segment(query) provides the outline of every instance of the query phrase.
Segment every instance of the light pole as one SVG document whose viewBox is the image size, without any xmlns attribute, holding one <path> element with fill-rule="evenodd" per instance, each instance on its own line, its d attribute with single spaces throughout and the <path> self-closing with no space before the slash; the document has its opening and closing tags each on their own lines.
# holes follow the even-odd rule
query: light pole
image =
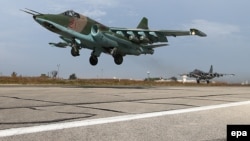
<svg viewBox="0 0 250 141">
<path fill-rule="evenodd" d="M 57 71 L 58 75 L 57 73 L 59 79 L 59 74 L 60 64 L 57 64 L 57 69 L 58 67 Z"/>
<path fill-rule="evenodd" d="M 101 70 L 101 79 L 103 79 L 103 67 Z"/>
<path fill-rule="evenodd" d="M 148 82 L 150 78 L 150 71 L 147 71 L 148 78 Z"/>
</svg>

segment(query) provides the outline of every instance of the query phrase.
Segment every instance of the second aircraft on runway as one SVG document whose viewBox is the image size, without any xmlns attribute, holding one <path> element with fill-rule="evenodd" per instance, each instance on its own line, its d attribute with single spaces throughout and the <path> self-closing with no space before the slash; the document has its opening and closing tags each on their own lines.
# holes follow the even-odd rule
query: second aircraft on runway
<svg viewBox="0 0 250 141">
<path fill-rule="evenodd" d="M 221 77 L 225 75 L 229 75 L 233 76 L 236 74 L 225 74 L 214 72 L 213 71 L 213 66 L 211 65 L 209 72 L 205 72 L 198 69 L 196 69 L 193 71 L 186 74 L 182 74 L 181 76 L 187 76 L 192 78 L 196 78 L 197 83 L 200 83 L 200 81 L 206 81 L 207 83 L 207 85 L 210 81 L 212 79 L 216 77 Z"/>
</svg>

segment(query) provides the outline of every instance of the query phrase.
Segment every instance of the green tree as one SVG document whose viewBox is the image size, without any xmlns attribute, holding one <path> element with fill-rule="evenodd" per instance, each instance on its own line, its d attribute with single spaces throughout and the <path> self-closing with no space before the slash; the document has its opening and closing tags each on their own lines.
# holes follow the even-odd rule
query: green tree
<svg viewBox="0 0 250 141">
<path fill-rule="evenodd" d="M 69 80 L 73 80 L 77 79 L 77 77 L 75 73 L 74 73 L 69 76 Z"/>
<path fill-rule="evenodd" d="M 15 72 L 14 71 L 11 75 L 11 77 L 17 77 L 17 73 Z"/>
<path fill-rule="evenodd" d="M 177 81 L 178 79 L 175 77 L 170 77 L 172 78 L 168 78 L 173 81 Z"/>
<path fill-rule="evenodd" d="M 39 77 L 43 78 L 47 78 L 49 77 L 45 74 L 41 74 L 41 76 Z"/>
</svg>

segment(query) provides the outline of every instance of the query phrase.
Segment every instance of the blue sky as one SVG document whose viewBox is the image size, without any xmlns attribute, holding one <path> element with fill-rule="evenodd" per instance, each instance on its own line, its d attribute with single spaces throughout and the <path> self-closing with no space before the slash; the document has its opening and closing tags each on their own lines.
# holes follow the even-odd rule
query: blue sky
<svg viewBox="0 0 250 141">
<path fill-rule="evenodd" d="M 152 2 L 143 0 L 51 0 L 36 1 L 32 0 L 24 0 L 20 1 L 12 0 L 0 0 L 1 7 L 0 12 L 1 16 L 0 20 L 1 24 L 0 31 L 0 75 L 9 75 L 14 71 L 23 76 L 39 76 L 43 73 L 47 73 L 57 69 L 57 64 L 60 64 L 60 76 L 66 78 L 74 72 L 79 78 L 96 78 L 98 77 L 113 78 L 111 77 L 141 79 L 146 77 L 149 70 L 152 77 L 166 77 L 177 76 L 183 73 L 189 72 L 196 68 L 206 71 L 208 71 L 211 64 L 214 66 L 214 71 L 221 73 L 235 73 L 237 76 L 219 78 L 218 80 L 237 82 L 241 82 L 246 80 L 250 80 L 250 67 L 249 63 L 250 57 L 250 26 L 249 9 L 250 1 L 246 0 L 235 1 L 233 0 L 190 0 L 186 1 L 182 0 L 156 0 Z M 42 13 L 52 13 L 56 14 L 71 9 L 90 17 L 106 25 L 114 27 L 124 27 L 135 28 L 142 17 L 148 17 L 149 21 L 149 27 L 152 29 L 187 30 L 190 28 L 198 28 L 209 36 L 202 38 L 197 36 L 177 37 L 169 37 L 169 46 L 156 49 L 154 55 L 126 56 L 122 65 L 118 66 L 114 64 L 113 58 L 109 55 L 103 54 L 100 56 L 98 65 L 93 67 L 89 63 L 89 58 L 91 51 L 86 49 L 81 50 L 81 56 L 75 58 L 70 55 L 70 48 L 63 49 L 52 47 L 47 43 L 52 42 L 60 42 L 58 35 L 48 31 L 36 23 L 31 16 L 20 11 L 25 8 L 33 9 Z"/>
</svg>

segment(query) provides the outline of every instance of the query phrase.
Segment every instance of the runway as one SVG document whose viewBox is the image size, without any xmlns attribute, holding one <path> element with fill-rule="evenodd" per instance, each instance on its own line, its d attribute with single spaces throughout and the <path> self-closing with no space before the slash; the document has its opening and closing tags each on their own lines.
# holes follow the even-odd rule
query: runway
<svg viewBox="0 0 250 141">
<path fill-rule="evenodd" d="M 226 124 L 250 124 L 250 87 L 149 87 L 115 88 L 76 88 L 54 87 L 0 87 L 0 140 L 84 140 L 181 140 L 226 140 Z"/>
</svg>

